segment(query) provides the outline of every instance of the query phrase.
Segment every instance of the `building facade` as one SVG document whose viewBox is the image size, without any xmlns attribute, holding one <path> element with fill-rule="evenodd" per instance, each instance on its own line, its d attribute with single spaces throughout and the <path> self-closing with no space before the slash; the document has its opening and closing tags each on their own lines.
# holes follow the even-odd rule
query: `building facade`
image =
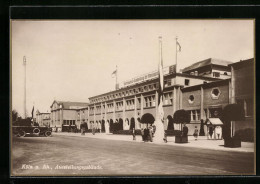
<svg viewBox="0 0 260 184">
<path fill-rule="evenodd" d="M 36 112 L 36 120 L 35 120 L 37 124 L 38 122 L 39 126 L 45 126 L 49 127 L 50 125 L 51 120 L 50 117 L 50 113 L 46 112 L 48 113 L 40 113 L 40 112 L 38 109 Z"/>
<path fill-rule="evenodd" d="M 88 106 L 88 103 L 80 102 L 76 102 L 58 101 L 54 100 L 51 106 L 50 105 L 51 110 L 51 114 L 50 115 L 51 119 L 50 126 L 51 127 L 56 131 L 56 130 L 59 131 L 67 130 L 69 126 L 75 126 L 76 124 L 78 113 L 78 109 L 84 108 Z"/>
<path fill-rule="evenodd" d="M 164 68 L 164 87 L 163 104 L 165 124 L 165 129 L 169 128 L 172 125 L 173 115 L 176 110 L 183 109 L 188 110 L 191 116 L 191 123 L 187 125 L 190 129 L 190 134 L 192 134 L 194 127 L 200 124 L 200 120 L 209 117 L 220 117 L 223 106 L 230 104 L 229 89 L 231 73 L 228 64 L 232 63 L 230 62 L 212 59 L 207 59 L 184 69 L 182 73 L 176 73 L 171 70 L 174 66 Z M 126 86 L 114 91 L 89 98 L 89 112 L 88 123 L 89 127 L 94 126 L 105 127 L 105 132 L 111 132 L 115 126 L 123 130 L 128 130 L 133 128 L 140 129 L 143 125 L 140 120 L 144 114 L 149 113 L 153 115 L 156 120 L 157 116 L 158 97 L 157 90 L 159 86 L 158 73 L 154 74 L 148 74 L 144 75 L 147 80 L 139 80 L 143 76 L 132 79 L 129 81 L 125 82 Z M 177 130 L 179 125 L 174 125 Z M 150 79 L 149 75 L 154 77 Z"/>
<path fill-rule="evenodd" d="M 254 128 L 254 119 L 255 111 L 254 113 L 255 92 L 254 83 L 255 85 L 254 66 L 254 58 L 246 60 L 242 60 L 236 63 L 229 65 L 231 69 L 232 74 L 231 81 L 232 86 L 231 91 L 231 103 L 235 103 L 239 104 L 244 108 L 245 114 L 245 120 L 243 121 L 236 121 L 234 125 L 234 129 L 236 130 L 248 128 Z"/>
<path fill-rule="evenodd" d="M 189 129 L 189 135 L 192 135 L 195 126 L 200 127 L 201 120 L 205 121 L 208 118 L 220 118 L 224 107 L 229 104 L 234 103 L 238 103 L 244 106 L 246 113 L 246 122 L 237 122 L 235 130 L 248 127 L 253 127 L 253 114 L 254 84 L 253 59 L 232 63 L 227 61 L 209 58 L 205 60 L 198 62 L 182 70 L 182 73 L 175 73 L 175 65 L 164 68 L 164 91 L 163 98 L 164 120 L 164 126 L 165 130 L 170 129 L 180 130 L 180 125 L 173 123 L 173 116 L 176 110 L 183 109 L 188 111 L 191 117 L 191 122 L 187 125 Z M 159 72 L 155 71 L 129 80 L 124 82 L 122 87 L 117 90 L 95 96 L 89 98 L 89 104 L 85 103 L 66 102 L 54 101 L 51 107 L 51 127 L 58 127 L 61 132 L 65 126 L 74 125 L 79 129 L 81 123 L 86 122 L 89 130 L 94 127 L 101 132 L 112 133 L 114 129 L 121 130 L 131 130 L 132 128 L 139 129 L 147 125 L 141 123 L 142 116 L 147 113 L 151 114 L 157 120 L 158 96 L 157 90 L 159 86 L 158 73 Z M 204 125 L 204 132 L 207 132 L 207 127 Z"/>
</svg>

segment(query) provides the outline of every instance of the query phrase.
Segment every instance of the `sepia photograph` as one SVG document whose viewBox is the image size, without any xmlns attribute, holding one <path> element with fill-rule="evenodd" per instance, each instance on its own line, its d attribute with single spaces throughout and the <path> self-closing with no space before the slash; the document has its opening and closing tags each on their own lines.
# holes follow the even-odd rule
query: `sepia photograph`
<svg viewBox="0 0 260 184">
<path fill-rule="evenodd" d="M 107 19 L 103 20 L 77 19 L 58 20 L 36 19 L 10 19 L 10 26 L 10 171 L 11 177 L 44 176 L 174 176 L 198 175 L 202 176 L 235 175 L 256 175 L 256 159 L 255 90 L 255 19 Z"/>
</svg>

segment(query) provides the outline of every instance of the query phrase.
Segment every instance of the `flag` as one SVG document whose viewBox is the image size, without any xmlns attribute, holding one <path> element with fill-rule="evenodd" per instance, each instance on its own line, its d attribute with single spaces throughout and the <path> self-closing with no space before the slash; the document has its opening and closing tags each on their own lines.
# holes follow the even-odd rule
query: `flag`
<svg viewBox="0 0 260 184">
<path fill-rule="evenodd" d="M 33 115 L 34 111 L 34 107 L 33 105 L 32 114 L 32 120 L 34 116 Z"/>
<path fill-rule="evenodd" d="M 111 75 L 113 77 L 114 79 L 114 77 L 117 73 L 117 68 Z"/>
<path fill-rule="evenodd" d="M 179 47 L 179 52 L 181 52 L 181 46 L 178 41 L 176 42 Z"/>
</svg>

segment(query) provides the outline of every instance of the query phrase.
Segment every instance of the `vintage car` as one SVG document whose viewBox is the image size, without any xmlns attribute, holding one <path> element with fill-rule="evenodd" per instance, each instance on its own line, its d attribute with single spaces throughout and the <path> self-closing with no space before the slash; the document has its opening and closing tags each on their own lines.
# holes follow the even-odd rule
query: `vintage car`
<svg viewBox="0 0 260 184">
<path fill-rule="evenodd" d="M 41 136 L 42 135 L 48 137 L 52 135 L 52 129 L 49 127 L 43 126 L 39 126 L 36 124 L 29 121 L 18 121 L 20 122 L 15 122 L 12 126 L 12 131 L 13 135 L 20 137 L 24 137 L 27 134 L 32 134 Z"/>
</svg>

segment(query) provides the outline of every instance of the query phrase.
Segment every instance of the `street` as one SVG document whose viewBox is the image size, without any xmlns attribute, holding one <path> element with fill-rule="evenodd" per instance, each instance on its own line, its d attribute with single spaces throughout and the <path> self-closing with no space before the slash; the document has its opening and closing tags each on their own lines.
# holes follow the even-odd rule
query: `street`
<svg viewBox="0 0 260 184">
<path fill-rule="evenodd" d="M 158 145 L 149 143 L 120 141 L 80 137 L 72 137 L 60 135 L 56 135 L 52 137 L 13 137 L 12 149 L 11 166 L 12 170 L 11 175 L 16 176 L 82 176 L 133 175 L 230 175 L 253 174 L 254 170 L 254 153 L 222 151 L 198 148 L 193 148 L 168 145 Z"/>
</svg>

